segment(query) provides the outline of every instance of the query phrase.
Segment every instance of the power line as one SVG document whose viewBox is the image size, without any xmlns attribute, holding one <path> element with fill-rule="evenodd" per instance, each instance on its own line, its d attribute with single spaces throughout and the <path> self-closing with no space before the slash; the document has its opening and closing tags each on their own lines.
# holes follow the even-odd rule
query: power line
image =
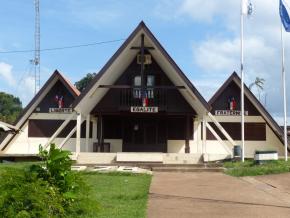
<svg viewBox="0 0 290 218">
<path fill-rule="evenodd" d="M 41 52 L 46 51 L 50 51 L 61 50 L 77 48 L 84 47 L 93 46 L 103 44 L 107 44 L 122 41 L 126 40 L 124 39 L 115 39 L 117 40 L 104 41 L 91 43 L 85 44 L 74 45 L 68 46 L 59 47 L 49 48 L 40 49 Z M 30 49 L 26 50 L 18 50 L 4 51 L 0 51 L 0 54 L 4 54 L 19 53 L 24 53 L 35 52 L 35 49 Z"/>
</svg>

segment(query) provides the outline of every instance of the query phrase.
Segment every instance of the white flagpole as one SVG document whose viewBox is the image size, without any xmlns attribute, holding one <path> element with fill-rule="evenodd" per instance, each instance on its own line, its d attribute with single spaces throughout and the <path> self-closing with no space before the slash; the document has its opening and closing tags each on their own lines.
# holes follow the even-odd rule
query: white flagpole
<svg viewBox="0 0 290 218">
<path fill-rule="evenodd" d="M 240 35 L 241 44 L 240 42 L 241 48 L 241 87 L 241 131 L 242 149 L 242 162 L 244 162 L 245 158 L 245 149 L 244 130 L 244 123 L 245 119 L 244 114 L 244 65 L 243 67 L 244 61 L 244 44 L 243 40 L 244 36 L 244 12 L 243 10 L 244 4 L 243 0 L 241 0 L 241 21 L 240 19 L 241 24 L 241 28 L 240 32 L 241 36 Z"/>
<path fill-rule="evenodd" d="M 282 78 L 283 94 L 284 112 L 284 138 L 285 156 L 285 161 L 289 160 L 288 159 L 288 153 L 287 149 L 288 145 L 287 136 L 287 106 L 286 89 L 286 81 L 285 64 L 285 53 L 284 44 L 284 40 L 283 27 L 281 22 L 281 39 L 282 57 Z"/>
</svg>

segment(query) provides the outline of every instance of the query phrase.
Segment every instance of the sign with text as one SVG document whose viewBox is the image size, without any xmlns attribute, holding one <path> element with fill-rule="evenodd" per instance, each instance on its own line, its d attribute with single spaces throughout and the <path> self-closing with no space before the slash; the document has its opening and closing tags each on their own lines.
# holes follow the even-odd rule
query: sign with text
<svg viewBox="0 0 290 218">
<path fill-rule="evenodd" d="M 49 113 L 72 113 L 73 112 L 72 108 L 49 108 Z"/>
<path fill-rule="evenodd" d="M 131 112 L 134 113 L 158 113 L 158 107 L 144 107 L 136 106 L 132 106 L 131 108 Z"/>
<path fill-rule="evenodd" d="M 215 113 L 216 116 L 241 116 L 241 114 L 242 114 L 240 110 L 216 110 Z M 245 115 L 247 116 L 248 115 L 248 111 L 245 111 Z"/>
</svg>

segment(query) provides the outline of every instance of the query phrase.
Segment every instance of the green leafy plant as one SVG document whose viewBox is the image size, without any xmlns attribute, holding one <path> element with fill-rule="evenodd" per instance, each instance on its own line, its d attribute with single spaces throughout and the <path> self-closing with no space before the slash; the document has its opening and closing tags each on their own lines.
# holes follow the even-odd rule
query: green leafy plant
<svg viewBox="0 0 290 218">
<path fill-rule="evenodd" d="M 32 165 L 30 168 L 31 172 L 36 172 L 38 175 L 38 177 L 49 182 L 49 183 L 58 187 L 61 193 L 65 193 L 74 189 L 77 185 L 75 181 L 77 180 L 76 175 L 71 171 L 72 161 L 70 158 L 71 152 L 57 148 L 55 144 L 51 144 L 49 150 L 45 150 L 42 146 L 39 146 L 39 155 L 43 162 L 42 164 Z M 71 194 L 66 194 L 67 196 L 71 196 Z"/>
<path fill-rule="evenodd" d="M 39 155 L 42 160 L 41 164 L 25 165 L 22 167 L 11 167 L 7 166 L 0 169 L 0 217 L 9 218 L 19 217 L 24 218 L 29 217 L 33 218 L 67 217 L 77 217 L 81 216 L 85 217 L 93 211 L 98 211 L 99 205 L 97 201 L 88 198 L 90 188 L 82 181 L 82 174 L 71 171 L 72 162 L 69 156 L 71 152 L 59 149 L 55 144 L 51 144 L 49 150 L 45 150 L 40 145 Z"/>
<path fill-rule="evenodd" d="M 56 217 L 65 217 L 65 207 L 64 200 L 61 194 L 57 188 L 50 185 L 47 181 L 37 178 L 37 175 L 26 170 L 14 168 L 6 168 L 1 172 L 0 183 L 0 211 L 1 217 L 6 218 L 19 217 L 23 218 Z"/>
</svg>

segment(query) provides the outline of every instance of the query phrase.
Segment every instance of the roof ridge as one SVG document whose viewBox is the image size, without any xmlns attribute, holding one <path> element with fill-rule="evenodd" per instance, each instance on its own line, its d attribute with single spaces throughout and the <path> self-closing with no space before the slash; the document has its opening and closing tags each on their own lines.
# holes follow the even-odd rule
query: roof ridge
<svg viewBox="0 0 290 218">
<path fill-rule="evenodd" d="M 86 88 L 75 101 L 73 104 L 74 109 L 77 106 L 93 87 L 95 83 L 97 83 L 102 76 L 102 75 L 106 73 L 107 70 L 122 53 L 125 49 L 126 47 L 139 32 L 140 30 L 144 30 L 148 37 L 158 48 L 162 54 L 178 75 L 186 84 L 191 91 L 196 97 L 204 108 L 209 111 L 210 107 L 208 103 L 203 97 L 192 83 L 182 71 L 180 68 L 171 57 L 164 48 L 154 35 L 146 25 L 144 21 L 141 21 L 138 25 L 128 37 L 125 41 L 113 55 L 93 79 Z"/>
</svg>

